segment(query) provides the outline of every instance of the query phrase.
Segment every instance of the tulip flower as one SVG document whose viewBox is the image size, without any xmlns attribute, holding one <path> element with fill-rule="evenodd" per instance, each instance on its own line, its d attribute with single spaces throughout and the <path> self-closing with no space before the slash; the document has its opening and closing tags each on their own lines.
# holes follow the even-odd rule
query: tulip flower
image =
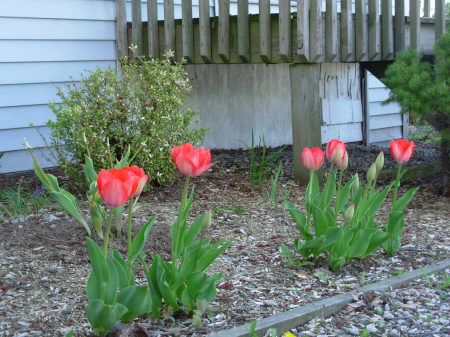
<svg viewBox="0 0 450 337">
<path fill-rule="evenodd" d="M 343 166 L 344 164 L 344 159 L 346 152 L 347 152 L 345 143 L 339 140 L 335 139 L 333 139 L 327 143 L 326 154 L 327 159 L 333 163 L 334 163 L 339 166 L 339 165 Z"/>
<path fill-rule="evenodd" d="M 201 174 L 212 166 L 211 161 L 211 156 L 210 151 L 205 149 L 202 147 L 195 149 L 192 144 L 186 143 L 179 146 L 174 146 L 172 150 L 172 158 L 178 170 L 183 174 L 187 176 L 193 177 L 197 176 Z"/>
<path fill-rule="evenodd" d="M 405 163 L 409 161 L 414 151 L 414 143 L 413 141 L 409 142 L 407 140 L 403 139 L 400 139 L 396 140 L 392 140 L 390 143 L 390 152 L 393 159 L 399 163 Z"/>
<path fill-rule="evenodd" d="M 131 197 L 135 194 L 139 186 L 141 178 L 128 167 L 118 169 L 112 169 L 108 171 L 103 169 L 99 172 L 97 180 L 97 188 L 104 203 L 111 207 L 118 207 L 124 205 L 128 200 Z"/>
<path fill-rule="evenodd" d="M 305 147 L 302 153 L 302 164 L 307 168 L 312 171 L 314 171 L 320 168 L 324 162 L 325 154 L 319 147 L 313 147 L 312 149 L 306 148 Z"/>
<path fill-rule="evenodd" d="M 139 167 L 134 165 L 135 166 L 126 167 L 123 169 L 134 174 L 139 178 L 137 187 L 134 196 L 136 196 L 140 195 L 145 185 L 148 180 L 148 176 L 145 173 L 143 169 Z"/>
</svg>

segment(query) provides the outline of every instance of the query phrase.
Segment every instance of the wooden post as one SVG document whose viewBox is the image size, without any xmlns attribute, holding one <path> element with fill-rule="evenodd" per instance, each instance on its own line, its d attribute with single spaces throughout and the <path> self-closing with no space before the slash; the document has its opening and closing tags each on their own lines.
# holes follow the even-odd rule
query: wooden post
<svg viewBox="0 0 450 337">
<path fill-rule="evenodd" d="M 302 62 L 308 62 L 310 53 L 309 48 L 309 0 L 298 0 L 297 5 L 297 54 L 300 58 Z"/>
<path fill-rule="evenodd" d="M 116 0 L 116 25 L 117 47 L 117 51 L 119 58 L 124 57 L 128 55 L 127 27 L 126 15 L 126 11 L 125 0 Z"/>
<path fill-rule="evenodd" d="M 132 0 L 132 43 L 137 46 L 137 47 L 133 55 L 134 57 L 143 55 L 142 27 L 141 4 L 141 0 Z"/>
<path fill-rule="evenodd" d="M 353 39 L 354 39 L 352 23 L 352 0 L 341 0 L 340 36 L 341 58 L 341 62 L 348 61 L 352 55 L 353 51 Z"/>
<path fill-rule="evenodd" d="M 199 0 L 199 14 L 200 36 L 200 55 L 202 59 L 203 59 L 205 63 L 212 63 L 211 52 L 211 32 L 210 15 L 209 0 Z"/>
<path fill-rule="evenodd" d="M 271 62 L 271 30 L 270 7 L 270 0 L 259 0 L 259 17 L 260 39 L 260 56 L 263 61 L 267 63 Z"/>
<path fill-rule="evenodd" d="M 435 30 L 435 36 L 436 40 L 446 31 L 446 27 L 445 6 L 445 0 L 435 0 Z"/>
<path fill-rule="evenodd" d="M 325 33 L 326 55 L 326 61 L 331 62 L 336 58 L 337 54 L 337 0 L 326 0 L 326 20 L 325 27 L 326 35 Z"/>
<path fill-rule="evenodd" d="M 392 59 L 393 55 L 393 32 L 392 9 L 392 0 L 382 0 L 382 55 L 384 60 Z"/>
<path fill-rule="evenodd" d="M 369 55 L 368 53 L 369 60 L 373 60 L 379 57 L 381 48 L 380 41 L 380 17 L 379 0 L 369 0 L 369 45 L 368 49 Z"/>
<path fill-rule="evenodd" d="M 410 0 L 410 47 L 418 52 L 420 48 L 420 0 Z"/>
<path fill-rule="evenodd" d="M 310 37 L 310 62 L 315 62 L 319 61 L 323 54 L 322 31 L 322 21 L 321 4 L 321 0 L 311 0 L 310 5 L 310 25 L 309 29 Z"/>
<path fill-rule="evenodd" d="M 424 0 L 424 17 L 430 17 L 430 0 Z M 437 7 L 436 5 L 435 7 Z"/>
<path fill-rule="evenodd" d="M 230 46 L 230 0 L 219 0 L 219 17 L 218 40 L 218 53 L 220 58 L 225 62 L 229 62 Z"/>
<path fill-rule="evenodd" d="M 157 0 L 153 1 L 154 0 L 149 0 L 147 3 L 148 25 L 148 53 L 151 58 L 159 58 L 159 30 L 158 23 L 157 4 Z"/>
<path fill-rule="evenodd" d="M 182 3 L 182 55 L 189 63 L 193 63 L 194 58 L 193 45 L 193 32 L 192 9 L 192 0 L 183 0 Z"/>
<path fill-rule="evenodd" d="M 291 106 L 292 120 L 292 127 L 294 162 L 294 178 L 303 183 L 307 183 L 309 179 L 309 172 L 301 163 L 301 154 L 304 148 L 321 147 L 321 133 L 322 117 L 319 88 L 319 84 L 320 68 L 319 64 L 295 64 L 289 66 L 290 80 Z"/>
<path fill-rule="evenodd" d="M 175 33 L 174 10 L 174 0 L 164 0 L 164 27 L 165 47 L 165 51 L 171 51 L 175 54 Z"/>
<path fill-rule="evenodd" d="M 242 62 L 248 63 L 250 59 L 249 54 L 249 30 L 248 7 L 248 0 L 238 0 L 238 54 Z"/>
<path fill-rule="evenodd" d="M 291 58 L 291 25 L 290 4 L 290 0 L 279 0 L 279 53 L 281 58 L 286 62 L 290 62 Z"/>
<path fill-rule="evenodd" d="M 355 45 L 356 61 L 362 61 L 367 60 L 368 49 L 367 30 L 367 18 L 365 8 L 365 0 L 356 0 L 355 7 Z"/>
<path fill-rule="evenodd" d="M 395 38 L 394 43 L 395 51 L 396 53 L 405 50 L 405 0 L 395 0 Z"/>
</svg>

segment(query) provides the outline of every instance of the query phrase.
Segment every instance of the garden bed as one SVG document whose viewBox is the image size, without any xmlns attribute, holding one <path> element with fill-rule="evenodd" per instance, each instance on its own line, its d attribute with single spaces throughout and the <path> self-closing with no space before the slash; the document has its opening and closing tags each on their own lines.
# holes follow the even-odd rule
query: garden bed
<svg viewBox="0 0 450 337">
<path fill-rule="evenodd" d="M 223 276 L 218 286 L 217 297 L 212 303 L 200 327 L 193 327 L 188 316 L 176 313 L 174 321 L 168 312 L 165 319 L 143 319 L 140 324 L 148 330 L 150 336 L 200 336 L 265 317 L 325 298 L 356 289 L 365 284 L 405 272 L 450 257 L 450 212 L 448 199 L 436 195 L 436 180 L 418 180 L 410 182 L 410 186 L 423 185 L 405 212 L 406 223 L 402 245 L 397 255 L 390 257 L 379 250 L 367 258 L 352 260 L 339 271 L 330 273 L 324 257 L 295 269 L 289 268 L 283 260 L 279 248 L 283 242 L 290 247 L 298 234 L 290 215 L 283 210 L 282 197 L 275 206 L 268 202 L 266 189 L 250 189 L 245 167 L 248 160 L 246 151 L 218 151 L 213 154 L 213 168 L 201 176 L 193 179 L 196 195 L 191 214 L 192 219 L 209 209 L 213 210 L 213 222 L 207 236 L 214 240 L 231 239 L 232 243 L 211 267 L 210 272 L 222 272 Z M 57 210 L 55 205 L 48 205 L 37 214 L 20 219 L 4 219 L 0 225 L 1 238 L 0 251 L 0 336 L 64 336 L 67 331 L 74 330 L 77 336 L 91 336 L 89 324 L 84 316 L 84 309 L 86 305 L 85 286 L 90 269 L 84 241 L 84 232 L 80 225 Z M 158 219 L 151 232 L 147 253 L 157 252 L 163 256 L 170 254 L 169 226 L 175 219 L 182 186 L 182 179 L 169 186 L 156 188 L 142 197 L 139 210 L 135 214 L 136 229 L 152 215 L 158 214 Z M 362 171 L 375 159 L 379 149 L 349 146 L 349 172 Z M 280 181 L 280 190 L 299 206 L 303 206 L 304 187 L 285 177 Z M 438 160 L 438 151 L 429 147 L 418 147 L 413 158 L 422 162 Z M 288 148 L 281 157 L 287 177 L 292 171 L 292 151 Z M 127 245 L 124 240 L 113 240 L 112 245 L 120 250 Z M 379 213 L 381 219 L 385 219 L 390 204 L 389 200 Z M 387 159 L 387 169 L 393 166 Z"/>
</svg>

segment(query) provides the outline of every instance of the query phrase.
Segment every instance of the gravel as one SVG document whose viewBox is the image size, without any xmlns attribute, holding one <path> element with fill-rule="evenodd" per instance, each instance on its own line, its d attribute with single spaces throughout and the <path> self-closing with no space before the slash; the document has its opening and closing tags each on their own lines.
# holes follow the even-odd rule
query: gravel
<svg viewBox="0 0 450 337">
<path fill-rule="evenodd" d="M 443 273 L 432 275 L 426 275 L 422 278 L 405 285 L 401 288 L 385 292 L 361 293 L 354 297 L 354 301 L 347 308 L 327 319 L 317 318 L 290 331 L 299 337 L 310 336 L 370 336 L 393 337 L 407 336 L 416 337 L 434 337 L 450 335 L 450 268 Z"/>
</svg>

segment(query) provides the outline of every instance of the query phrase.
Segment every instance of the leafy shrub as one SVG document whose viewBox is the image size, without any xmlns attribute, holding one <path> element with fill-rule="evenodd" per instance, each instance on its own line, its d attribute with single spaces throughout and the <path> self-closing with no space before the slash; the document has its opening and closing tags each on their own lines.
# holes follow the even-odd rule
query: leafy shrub
<svg viewBox="0 0 450 337">
<path fill-rule="evenodd" d="M 55 114 L 57 120 L 47 122 L 51 129 L 50 146 L 54 147 L 56 157 L 65 173 L 77 184 L 83 183 L 83 175 L 76 164 L 84 163 L 84 155 L 89 155 L 92 159 L 96 170 L 113 166 L 113 161 L 122 157 L 130 147 L 132 164 L 142 167 L 149 176 L 154 177 L 155 183 L 162 184 L 171 179 L 175 168 L 171 160 L 171 145 L 187 142 L 197 142 L 202 140 L 206 130 L 190 128 L 192 118 L 196 113 L 190 110 L 183 110 L 186 97 L 191 88 L 188 82 L 187 75 L 180 64 L 173 64 L 167 56 L 160 60 L 152 60 L 138 59 L 127 62 L 122 60 L 119 75 L 115 69 L 109 68 L 105 70 L 98 69 L 83 76 L 79 84 L 71 83 L 64 88 L 59 88 L 57 94 L 61 101 L 60 105 L 52 101 L 49 106 Z"/>
</svg>

